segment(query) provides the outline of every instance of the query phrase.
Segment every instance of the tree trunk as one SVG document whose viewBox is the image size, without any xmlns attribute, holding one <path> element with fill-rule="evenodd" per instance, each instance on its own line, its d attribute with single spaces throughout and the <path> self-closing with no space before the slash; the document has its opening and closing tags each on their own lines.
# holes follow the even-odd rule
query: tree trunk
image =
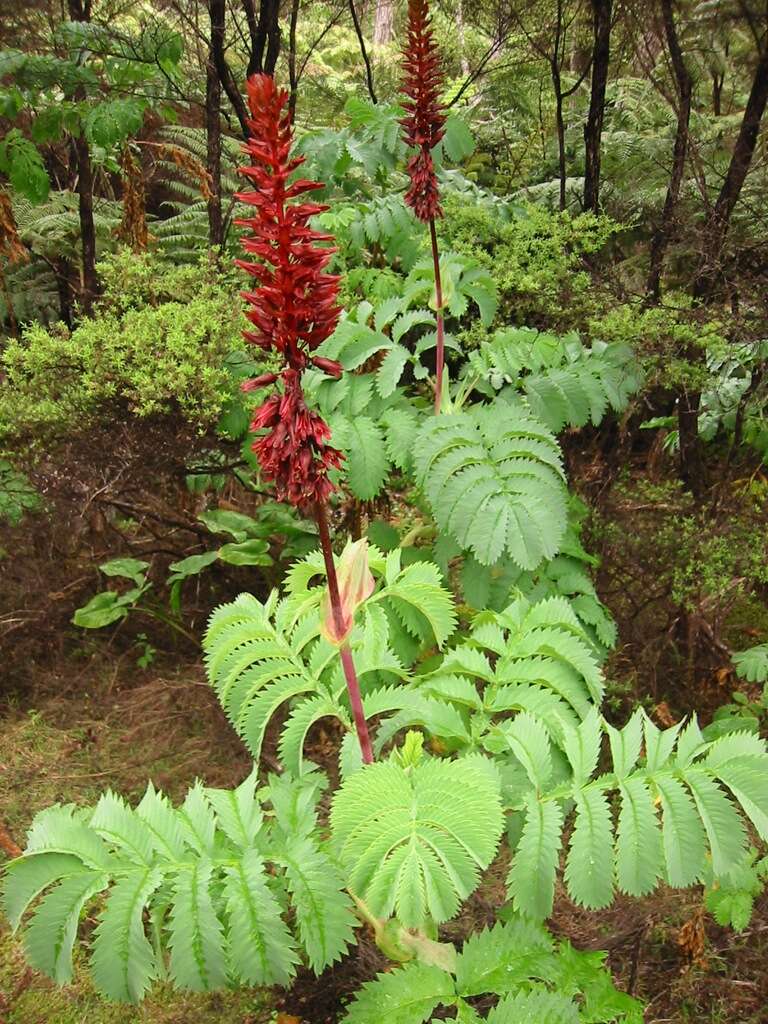
<svg viewBox="0 0 768 1024">
<path fill-rule="evenodd" d="M 51 261 L 51 268 L 55 275 L 59 307 L 60 319 L 64 322 L 68 329 L 72 328 L 73 324 L 70 279 L 70 269 L 69 262 L 63 258 Z"/>
<path fill-rule="evenodd" d="M 677 123 L 671 174 L 660 222 L 651 241 L 649 273 L 646 288 L 648 300 L 656 305 L 660 299 L 660 284 L 665 252 L 672 237 L 675 211 L 679 198 L 687 152 L 693 81 L 682 56 L 673 16 L 672 0 L 661 0 L 661 10 L 667 44 L 675 77 L 678 96 Z"/>
<path fill-rule="evenodd" d="M 99 290 L 98 278 L 96 272 L 96 236 L 93 212 L 93 172 L 88 143 L 81 127 L 79 133 L 72 141 L 72 148 L 77 175 L 77 189 L 79 200 L 79 219 L 81 238 L 82 266 L 81 293 L 81 305 L 84 312 L 89 315 L 92 310 L 93 301 Z M 88 22 L 90 18 L 90 3 L 82 0 L 68 0 L 68 9 L 71 20 L 78 22 Z M 84 86 L 78 86 L 72 96 L 77 103 L 85 99 L 86 95 Z"/>
<path fill-rule="evenodd" d="M 712 98 L 713 112 L 715 116 L 720 117 L 722 111 L 721 104 L 722 92 L 724 81 L 724 75 L 719 74 L 713 70 L 712 73 Z"/>
<path fill-rule="evenodd" d="M 394 4 L 393 0 L 376 0 L 374 19 L 373 42 L 373 46 L 381 46 L 390 43 L 394 38 Z"/>
<path fill-rule="evenodd" d="M 365 67 L 366 81 L 369 96 L 373 104 L 378 104 L 377 96 L 375 92 L 372 66 L 365 42 L 358 14 L 355 5 L 355 0 L 348 0 L 348 4 L 358 42 Z"/>
<path fill-rule="evenodd" d="M 289 95 L 289 110 L 292 122 L 294 120 L 297 100 L 298 79 L 297 72 L 297 28 L 300 5 L 300 0 L 292 0 L 289 30 L 289 41 L 288 64 L 290 90 Z"/>
<path fill-rule="evenodd" d="M 456 22 L 460 64 L 462 75 L 466 78 L 470 73 L 470 65 L 466 54 L 465 27 L 463 7 L 463 0 L 458 0 L 456 11 Z"/>
<path fill-rule="evenodd" d="M 585 154 L 584 210 L 597 213 L 599 208 L 601 141 L 605 103 L 605 98 L 609 67 L 612 0 L 591 0 L 593 12 L 593 28 L 594 34 L 592 68 L 591 96 L 587 122 L 584 129 Z"/>
<path fill-rule="evenodd" d="M 768 99 L 768 44 L 760 53 L 747 103 L 726 176 L 717 199 L 705 225 L 703 240 L 703 254 L 691 291 L 696 305 L 708 305 L 714 300 L 722 270 L 721 265 L 722 254 L 732 214 L 738 200 L 754 154 L 761 123 Z M 696 496 L 701 496 L 705 485 L 698 420 L 701 397 L 700 391 L 685 391 L 678 398 L 680 477 Z M 700 365 L 705 355 L 699 347 L 686 353 L 687 360 Z"/>
<path fill-rule="evenodd" d="M 208 202 L 209 245 L 212 249 L 221 247 L 223 243 L 223 231 L 221 181 L 221 128 L 220 119 L 221 97 L 221 86 L 212 55 L 209 51 L 206 67 L 206 107 L 205 111 L 207 148 L 206 153 L 206 167 L 211 179 L 212 198 Z"/>
<path fill-rule="evenodd" d="M 220 84 L 230 101 L 240 124 L 242 134 L 245 139 L 249 138 L 248 119 L 248 113 L 244 98 L 235 81 L 226 59 L 224 42 L 225 38 L 225 6 L 226 0 L 208 0 L 211 30 L 210 47 L 210 56 L 213 61 Z"/>
<path fill-rule="evenodd" d="M 259 10 L 257 18 L 253 0 L 241 0 L 249 29 L 251 48 L 247 71 L 248 76 L 258 73 L 274 74 L 281 46 L 281 32 L 279 22 L 279 0 L 259 0 Z"/>
<path fill-rule="evenodd" d="M 556 104 L 556 126 L 558 146 L 559 199 L 559 211 L 564 211 L 566 207 L 566 163 L 565 140 L 565 129 L 563 113 L 563 96 L 560 72 L 556 56 L 550 63 L 553 88 Z"/>
<path fill-rule="evenodd" d="M 754 154 L 762 119 L 768 100 L 768 43 L 759 57 L 746 107 L 727 173 L 719 194 L 705 227 L 705 241 L 702 260 L 693 286 L 693 297 L 700 302 L 709 301 L 715 288 L 720 268 L 720 260 L 732 213 L 738 200 Z"/>
</svg>

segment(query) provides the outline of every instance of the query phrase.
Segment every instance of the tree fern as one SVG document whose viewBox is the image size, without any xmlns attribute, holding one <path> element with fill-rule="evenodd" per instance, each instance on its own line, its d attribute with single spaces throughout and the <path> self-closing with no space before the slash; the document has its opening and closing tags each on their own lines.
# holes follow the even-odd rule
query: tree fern
<svg viewBox="0 0 768 1024">
<path fill-rule="evenodd" d="M 288 819 L 267 823 L 258 802 L 271 795 L 257 793 L 253 774 L 235 791 L 205 790 L 199 783 L 176 810 L 150 786 L 136 810 L 108 792 L 95 810 L 56 807 L 38 816 L 30 830 L 25 854 L 8 865 L 4 882 L 4 909 L 15 928 L 31 904 L 38 901 L 24 936 L 30 962 L 61 984 L 72 977 L 72 948 L 83 911 L 101 892 L 103 907 L 91 940 L 91 972 L 97 989 L 110 999 L 137 1003 L 162 970 L 162 946 L 170 951 L 170 977 L 181 988 L 204 992 L 236 982 L 247 984 L 284 984 L 291 980 L 302 951 L 317 972 L 339 957 L 351 941 L 353 919 L 340 874 L 315 835 L 312 789 L 296 781 L 291 785 L 302 792 L 309 824 L 297 832 Z M 147 934 L 145 916 L 153 922 L 152 942 Z"/>
<path fill-rule="evenodd" d="M 531 569 L 556 553 L 566 528 L 566 496 L 559 446 L 545 426 L 524 411 L 512 408 L 503 417 L 489 408 L 478 407 L 472 411 L 428 420 L 419 433 L 415 458 L 417 480 L 423 490 L 440 530 L 449 535 L 462 548 L 470 550 L 480 563 L 491 565 L 507 552 L 522 568 Z"/>
</svg>

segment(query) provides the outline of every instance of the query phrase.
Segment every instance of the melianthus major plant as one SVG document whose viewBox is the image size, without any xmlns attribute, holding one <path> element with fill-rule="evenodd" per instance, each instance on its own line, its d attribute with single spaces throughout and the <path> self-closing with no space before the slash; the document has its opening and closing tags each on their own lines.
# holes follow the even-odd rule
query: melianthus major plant
<svg viewBox="0 0 768 1024">
<path fill-rule="evenodd" d="M 284 366 L 249 383 L 250 389 L 274 388 L 253 414 L 260 468 L 282 499 L 316 515 L 322 549 L 293 564 L 283 587 L 262 602 L 246 593 L 213 613 L 205 639 L 206 668 L 222 707 L 255 758 L 253 772 L 231 792 L 196 784 L 177 808 L 151 785 L 135 809 L 108 791 L 94 808 L 55 805 L 34 818 L 24 853 L 5 870 L 4 909 L 14 928 L 22 922 L 28 959 L 61 984 L 72 978 L 72 948 L 85 908 L 96 907 L 99 922 L 87 941 L 94 982 L 108 998 L 137 1002 L 157 978 L 197 992 L 243 984 L 289 984 L 301 962 L 319 973 L 348 950 L 363 923 L 397 967 L 363 986 L 343 1018 L 349 1024 L 377 1021 L 422 1024 L 441 1006 L 463 1022 L 577 1024 L 642 1021 L 639 1003 L 616 991 L 599 957 L 553 941 L 542 924 L 551 912 L 560 869 L 570 898 L 586 908 L 608 906 L 617 890 L 640 897 L 661 882 L 736 890 L 753 861 L 750 829 L 768 841 L 767 751 L 759 737 L 747 732 L 707 733 L 693 720 L 662 731 L 640 710 L 621 729 L 602 718 L 602 661 L 612 636 L 595 595 L 585 588 L 580 546 L 569 518 L 559 445 L 519 388 L 512 338 L 497 339 L 469 365 L 460 403 L 443 406 L 441 417 L 413 415 L 411 480 L 446 572 L 402 542 L 386 552 L 359 542 L 334 561 L 326 510 L 342 463 L 326 422 L 310 405 L 302 384 L 311 367 L 335 379 L 341 366 L 317 350 L 337 325 L 336 280 L 326 273 L 331 240 L 308 225 L 323 205 L 296 201 L 316 184 L 298 179 L 284 94 L 264 75 L 249 81 L 253 134 L 246 173 L 257 189 L 240 197 L 254 208 L 243 267 L 258 283 L 248 293 L 251 342 L 278 355 Z M 470 936 L 459 950 L 438 931 L 478 887 L 503 846 L 508 857 L 507 904 L 494 927 Z M 445 583 L 459 553 L 466 565 L 514 565 L 506 595 L 477 609 L 463 635 L 457 635 L 457 603 Z M 551 419 L 596 417 L 616 393 L 615 379 L 580 366 L 576 377 L 553 372 L 546 383 L 563 402 Z M 316 721 L 336 718 L 344 734 L 339 750 L 340 786 L 331 793 L 328 814 L 317 807 L 329 779 L 307 756 L 307 737 Z M 277 747 L 284 772 L 259 780 L 260 755 L 269 723 L 286 708 Z M 501 382 L 508 393 L 486 405 L 472 396 L 488 397 Z"/>
</svg>

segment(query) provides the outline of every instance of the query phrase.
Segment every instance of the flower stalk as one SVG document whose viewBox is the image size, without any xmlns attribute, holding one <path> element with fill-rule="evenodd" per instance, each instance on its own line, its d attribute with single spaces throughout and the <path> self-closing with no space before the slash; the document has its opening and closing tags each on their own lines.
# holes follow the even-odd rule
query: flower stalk
<svg viewBox="0 0 768 1024">
<path fill-rule="evenodd" d="M 411 183 L 404 199 L 419 220 L 429 225 L 435 280 L 436 331 L 437 335 L 436 361 L 435 414 L 440 414 L 443 395 L 448 385 L 445 368 L 445 339 L 442 283 L 435 221 L 444 215 L 439 200 L 439 190 L 432 151 L 444 136 L 446 116 L 439 97 L 443 81 L 443 73 L 438 49 L 432 31 L 428 0 L 408 0 L 408 41 L 403 57 L 404 76 L 402 90 L 406 98 L 404 105 L 407 114 L 401 121 L 406 143 L 417 150 L 408 162 L 407 168 Z"/>
<path fill-rule="evenodd" d="M 271 75 L 257 74 L 248 79 L 251 136 L 243 147 L 252 164 L 239 169 L 256 187 L 236 197 L 253 209 L 253 215 L 236 222 L 250 230 L 241 243 L 251 259 L 235 262 L 256 281 L 253 290 L 242 293 L 250 308 L 246 314 L 255 329 L 243 332 L 246 341 L 278 356 L 284 368 L 276 373 L 265 373 L 242 385 L 246 392 L 271 386 L 273 392 L 254 410 L 251 429 L 260 434 L 252 446 L 265 479 L 274 482 L 276 497 L 315 517 L 327 573 L 330 604 L 340 642 L 340 654 L 363 761 L 371 764 L 373 757 L 353 656 L 349 647 L 328 522 L 327 501 L 334 488 L 327 474 L 340 466 L 344 455 L 329 444 L 332 431 L 320 415 L 307 406 L 302 386 L 302 375 L 310 365 L 336 379 L 342 374 L 341 364 L 313 353 L 334 331 L 341 312 L 337 302 L 339 278 L 325 271 L 335 249 L 326 245 L 334 238 L 309 226 L 310 219 L 328 207 L 300 197 L 324 186 L 319 182 L 292 177 L 305 158 L 291 156 L 293 133 L 287 90 L 277 88 Z"/>
<path fill-rule="evenodd" d="M 337 636 L 344 636 L 347 631 L 347 625 L 343 610 L 331 541 L 326 507 L 324 503 L 318 501 L 315 506 L 315 517 L 318 527 L 326 571 L 330 606 Z M 363 762 L 368 764 L 372 763 L 374 759 L 356 671 L 352 654 L 348 641 L 344 638 L 339 647 L 340 657 L 348 691 Z"/>
</svg>

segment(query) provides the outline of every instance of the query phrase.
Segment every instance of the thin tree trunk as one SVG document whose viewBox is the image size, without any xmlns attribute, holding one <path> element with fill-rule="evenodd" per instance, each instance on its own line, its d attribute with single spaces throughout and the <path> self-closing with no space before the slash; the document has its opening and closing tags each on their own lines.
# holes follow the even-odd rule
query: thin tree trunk
<svg viewBox="0 0 768 1024">
<path fill-rule="evenodd" d="M 724 82 L 724 75 L 719 75 L 716 71 L 712 71 L 712 98 L 713 112 L 716 117 L 721 116 L 722 109 L 721 106 L 722 91 Z"/>
<path fill-rule="evenodd" d="M 733 211 L 738 200 L 755 151 L 762 118 L 768 101 L 768 44 L 758 60 L 749 96 L 726 176 L 705 228 L 705 243 L 702 261 L 694 283 L 693 296 L 699 302 L 708 302 L 716 286 L 721 255 Z"/>
<path fill-rule="evenodd" d="M 693 81 L 683 58 L 676 31 L 671 0 L 661 0 L 661 10 L 667 44 L 675 77 L 678 96 L 677 123 L 671 174 L 660 222 L 651 241 L 649 273 L 646 288 L 648 300 L 656 305 L 660 299 L 660 281 L 666 250 L 673 235 L 675 210 L 678 202 L 687 155 Z"/>
<path fill-rule="evenodd" d="M 372 67 L 362 31 L 361 26 L 355 5 L 355 0 L 348 0 L 348 3 L 353 23 L 354 28 L 358 41 L 365 68 L 367 89 L 372 103 L 377 104 L 378 100 L 375 91 Z"/>
<path fill-rule="evenodd" d="M 70 330 L 73 324 L 70 279 L 70 268 L 69 263 L 64 257 L 50 262 L 56 281 L 60 318 L 64 323 Z"/>
<path fill-rule="evenodd" d="M 552 80 L 556 106 L 556 126 L 558 146 L 559 201 L 559 211 L 564 211 L 566 207 L 566 163 L 565 140 L 565 127 L 563 113 L 563 96 L 560 72 L 556 56 L 550 63 Z"/>
<path fill-rule="evenodd" d="M 298 79 L 297 70 L 297 28 L 300 5 L 300 0 L 292 0 L 289 30 L 289 41 L 288 64 L 290 90 L 289 95 L 289 109 L 292 122 L 295 117 L 295 112 L 297 100 Z"/>
<path fill-rule="evenodd" d="M 206 64 L 206 140 L 207 144 L 206 159 L 206 167 L 211 179 L 212 198 L 208 202 L 209 247 L 220 249 L 223 243 L 223 227 L 221 185 L 221 133 L 220 114 L 222 90 L 221 85 L 210 51 Z"/>
<path fill-rule="evenodd" d="M 374 16 L 373 46 L 382 46 L 391 42 L 394 38 L 394 4 L 393 0 L 376 0 Z"/>
<path fill-rule="evenodd" d="M 93 301 L 98 293 L 99 285 L 96 270 L 96 236 L 93 209 L 93 173 L 88 144 L 84 134 L 80 134 L 74 141 L 78 178 L 79 217 L 82 251 L 82 278 L 81 301 L 83 310 L 87 315 L 92 311 Z"/>
<path fill-rule="evenodd" d="M 456 11 L 456 22 L 460 64 L 462 76 L 465 77 L 469 75 L 470 71 L 470 65 L 466 54 L 465 27 L 463 7 L 463 0 L 458 0 Z"/>
<path fill-rule="evenodd" d="M 77 174 L 77 189 L 79 200 L 79 219 L 81 238 L 82 264 L 81 303 L 83 311 L 87 314 L 91 312 L 94 298 L 98 294 L 99 286 L 96 270 L 96 236 L 93 209 L 93 172 L 88 143 L 81 127 L 79 134 L 72 139 L 72 146 Z M 90 3 L 79 0 L 68 0 L 68 9 L 71 20 L 78 22 L 90 22 Z M 84 86 L 77 86 L 72 98 L 77 102 L 84 100 L 86 95 Z"/>
<path fill-rule="evenodd" d="M 764 44 L 757 63 L 749 96 L 726 176 L 717 199 L 711 211 L 704 229 L 702 258 L 692 288 L 693 301 L 699 305 L 708 305 L 714 300 L 722 270 L 721 265 L 722 254 L 732 214 L 738 200 L 754 154 L 762 119 L 768 100 L 768 45 Z M 700 390 L 684 390 L 678 398 L 679 453 L 681 478 L 697 497 L 703 493 L 705 482 L 698 424 L 701 395 Z M 699 347 L 685 353 L 690 362 L 701 364 L 705 355 Z"/>
<path fill-rule="evenodd" d="M 279 0 L 260 0 L 258 18 L 256 14 L 253 0 L 242 0 L 242 5 L 248 25 L 251 44 L 251 49 L 247 71 L 248 76 L 258 73 L 273 74 L 276 66 L 281 44 L 281 32 L 279 22 Z"/>
<path fill-rule="evenodd" d="M 245 139 L 249 138 L 248 122 L 248 113 L 244 98 L 235 81 L 231 70 L 226 60 L 224 41 L 225 41 L 225 0 L 208 0 L 211 30 L 210 47 L 210 55 L 213 61 L 221 85 L 231 103 L 240 124 L 242 134 Z"/>
<path fill-rule="evenodd" d="M 612 0 L 591 0 L 593 12 L 593 29 L 594 33 L 591 92 L 588 116 L 584 130 L 585 152 L 584 210 L 597 213 L 599 208 L 600 169 L 601 157 L 601 142 L 604 114 L 606 89 L 609 69 Z"/>
</svg>

